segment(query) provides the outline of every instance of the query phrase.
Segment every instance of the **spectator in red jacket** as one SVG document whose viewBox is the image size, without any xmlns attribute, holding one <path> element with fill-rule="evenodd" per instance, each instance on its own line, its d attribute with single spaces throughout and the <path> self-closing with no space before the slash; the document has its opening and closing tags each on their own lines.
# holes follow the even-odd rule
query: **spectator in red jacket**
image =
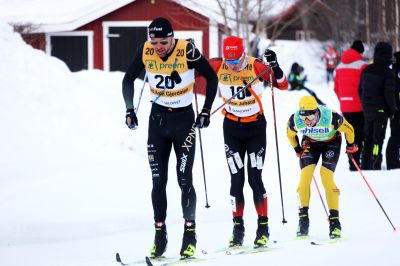
<svg viewBox="0 0 400 266">
<path fill-rule="evenodd" d="M 326 75 L 328 85 L 329 83 L 329 81 L 334 80 L 334 72 L 339 56 L 333 47 L 332 45 L 328 46 L 327 51 L 322 55 L 321 59 L 325 61 L 326 65 L 327 77 Z"/>
<path fill-rule="evenodd" d="M 355 142 L 360 149 L 360 150 L 353 154 L 353 156 L 357 163 L 360 164 L 360 156 L 363 138 L 364 138 L 363 130 L 364 126 L 364 116 L 362 110 L 361 102 L 358 93 L 358 89 L 362 70 L 368 65 L 362 60 L 362 54 L 364 51 L 363 43 L 359 40 L 355 40 L 350 48 L 342 54 L 340 63 L 336 69 L 336 76 L 334 80 L 334 90 L 339 100 L 341 112 L 347 121 L 353 126 L 355 133 Z M 349 158 L 350 170 L 355 172 L 357 169 Z"/>
</svg>

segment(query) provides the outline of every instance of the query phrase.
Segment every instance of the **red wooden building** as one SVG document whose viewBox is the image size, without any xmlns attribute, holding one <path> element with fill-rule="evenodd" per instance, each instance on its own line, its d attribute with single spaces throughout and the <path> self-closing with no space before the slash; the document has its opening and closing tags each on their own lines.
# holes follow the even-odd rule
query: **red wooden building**
<svg viewBox="0 0 400 266">
<path fill-rule="evenodd" d="M 210 15 L 196 11 L 189 6 L 184 6 L 173 0 L 115 0 L 98 6 L 94 6 L 92 10 L 85 10 L 86 14 L 77 14 L 76 18 L 64 23 L 30 25 L 31 31 L 22 34 L 24 40 L 35 48 L 44 50 L 50 55 L 58 57 L 66 63 L 73 72 L 85 69 L 101 69 L 107 71 L 125 71 L 139 45 L 147 39 L 147 27 L 154 18 L 161 16 L 170 20 L 174 29 L 176 38 L 193 38 L 198 49 L 207 57 L 215 57 L 220 56 L 222 35 L 221 24 L 215 19 L 211 20 Z"/>
</svg>

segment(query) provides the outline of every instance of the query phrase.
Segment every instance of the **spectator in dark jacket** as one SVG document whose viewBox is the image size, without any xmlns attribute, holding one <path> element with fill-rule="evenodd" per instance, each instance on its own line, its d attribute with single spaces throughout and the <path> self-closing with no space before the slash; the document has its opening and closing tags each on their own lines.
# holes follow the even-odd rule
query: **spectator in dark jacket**
<svg viewBox="0 0 400 266">
<path fill-rule="evenodd" d="M 343 115 L 348 122 L 353 126 L 355 133 L 355 142 L 359 148 L 359 149 L 353 156 L 357 163 L 360 164 L 360 158 L 362 143 L 364 136 L 363 132 L 364 128 L 364 118 L 360 99 L 358 93 L 358 89 L 360 81 L 361 73 L 367 65 L 362 59 L 362 54 L 364 51 L 364 46 L 361 40 L 355 40 L 350 48 L 342 53 L 340 64 L 336 67 L 336 75 L 334 81 L 334 90 L 340 103 L 340 108 Z M 349 168 L 352 172 L 357 170 L 350 158 L 349 159 Z"/>
<path fill-rule="evenodd" d="M 387 169 L 391 169 L 400 168 L 400 116 L 398 112 L 397 112 L 390 121 L 391 133 L 388 143 L 386 151 L 386 159 Z M 394 54 L 396 62 L 393 65 L 393 70 L 395 77 L 395 97 L 397 109 L 400 110 L 400 51 L 398 51 Z"/>
<path fill-rule="evenodd" d="M 364 117 L 364 135 L 364 147 L 362 153 L 361 169 L 365 169 L 380 170 L 382 161 L 382 147 L 384 140 L 388 118 L 394 115 L 397 111 L 395 99 L 394 84 L 394 76 L 393 72 L 390 68 L 392 56 L 392 46 L 385 42 L 378 42 L 374 51 L 374 63 L 366 67 L 362 73 L 359 89 L 359 95 L 361 100 Z"/>
</svg>

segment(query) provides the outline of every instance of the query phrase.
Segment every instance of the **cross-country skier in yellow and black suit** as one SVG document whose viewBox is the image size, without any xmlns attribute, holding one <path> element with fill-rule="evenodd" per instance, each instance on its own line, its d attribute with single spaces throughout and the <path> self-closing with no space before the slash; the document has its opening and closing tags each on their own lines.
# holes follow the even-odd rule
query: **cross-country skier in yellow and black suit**
<svg viewBox="0 0 400 266">
<path fill-rule="evenodd" d="M 339 190 L 334 181 L 334 173 L 340 154 L 341 143 L 342 143 L 341 133 L 344 133 L 347 143 L 346 153 L 351 154 L 355 152 L 359 149 L 354 142 L 354 131 L 352 125 L 346 121 L 344 117 L 327 107 L 318 105 L 314 97 L 310 96 L 303 96 L 299 102 L 299 110 L 292 114 L 288 122 L 287 129 L 287 136 L 297 155 L 300 159 L 301 174 L 297 192 L 300 198 L 299 225 L 297 232 L 298 236 L 308 235 L 309 227 L 309 221 L 308 212 L 310 196 L 310 186 L 315 168 L 321 156 L 322 164 L 320 170 L 321 179 L 325 190 L 326 198 L 330 214 L 329 216 L 330 228 L 329 234 L 331 238 L 337 238 L 341 236 L 341 225 L 339 221 Z M 299 142 L 298 133 L 303 134 L 301 145 Z"/>
</svg>

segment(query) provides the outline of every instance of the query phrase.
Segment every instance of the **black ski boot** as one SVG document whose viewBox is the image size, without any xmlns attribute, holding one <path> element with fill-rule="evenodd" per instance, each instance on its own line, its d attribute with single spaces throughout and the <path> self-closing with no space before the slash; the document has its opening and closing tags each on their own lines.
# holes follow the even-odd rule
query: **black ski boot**
<svg viewBox="0 0 400 266">
<path fill-rule="evenodd" d="M 185 223 L 184 227 L 184 231 L 182 243 L 182 247 L 180 252 L 181 258 L 188 258 L 193 256 L 196 250 L 196 245 L 197 241 L 196 236 L 196 228 L 195 221 L 193 220 L 186 220 Z"/>
<path fill-rule="evenodd" d="M 244 226 L 244 222 L 242 217 L 234 217 L 233 220 L 233 225 L 234 223 L 232 236 L 229 242 L 229 246 L 231 247 L 236 246 L 241 246 L 243 243 L 244 234 L 245 230 Z"/>
<path fill-rule="evenodd" d="M 309 222 L 308 211 L 308 207 L 304 207 L 299 209 L 299 223 L 298 228 L 296 234 L 298 237 L 301 236 L 308 236 L 309 230 Z"/>
<path fill-rule="evenodd" d="M 341 225 L 339 219 L 339 214 L 337 210 L 330 210 L 329 221 L 329 231 L 330 229 L 329 235 L 331 239 L 340 238 L 341 236 Z"/>
<path fill-rule="evenodd" d="M 166 250 L 168 241 L 167 239 L 167 235 L 166 226 L 164 222 L 156 222 L 155 225 L 155 233 L 154 244 L 150 251 L 151 255 L 151 257 L 160 257 Z"/>
<path fill-rule="evenodd" d="M 256 233 L 256 237 L 254 241 L 254 245 L 256 248 L 261 247 L 263 247 L 267 245 L 269 238 L 269 232 L 268 221 L 268 217 L 264 216 L 260 216 L 259 218 L 258 216 L 258 227 Z"/>
</svg>

